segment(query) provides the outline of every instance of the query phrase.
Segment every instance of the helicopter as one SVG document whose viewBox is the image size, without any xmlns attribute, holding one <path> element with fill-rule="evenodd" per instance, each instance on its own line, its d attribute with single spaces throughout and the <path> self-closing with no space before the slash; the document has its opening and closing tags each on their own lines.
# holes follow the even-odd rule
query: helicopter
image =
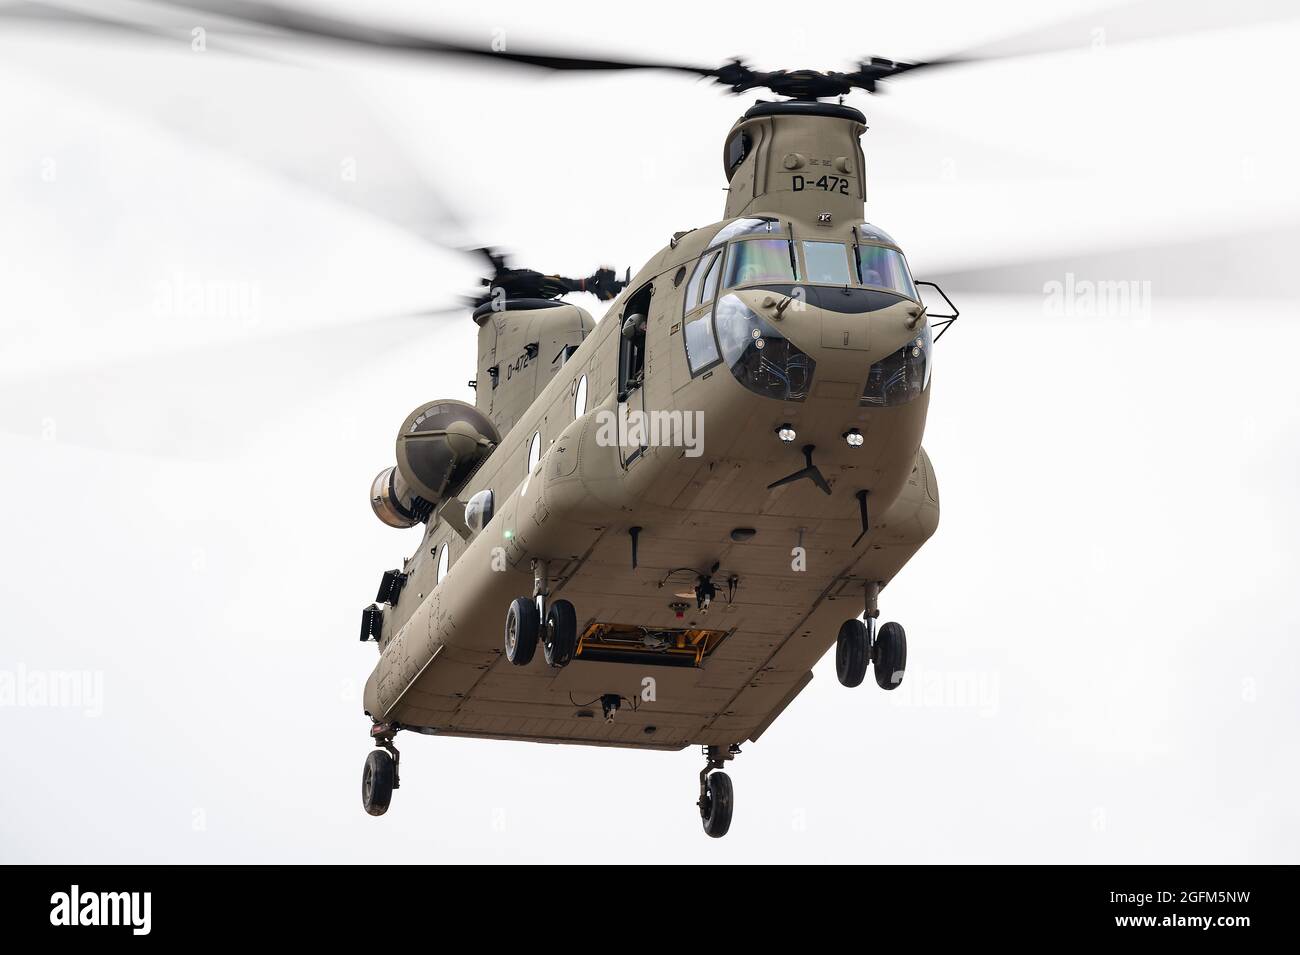
<svg viewBox="0 0 1300 955">
<path fill-rule="evenodd" d="M 863 113 L 828 99 L 922 66 L 874 58 L 851 73 L 755 72 L 737 60 L 715 70 L 692 70 L 739 92 L 762 88 L 787 98 L 750 107 L 724 137 L 727 202 L 718 223 L 682 231 L 620 286 L 604 321 L 559 298 L 573 283 L 520 281 L 500 263 L 471 316 L 479 328 L 475 404 L 437 399 L 412 410 L 397 432 L 396 462 L 376 475 L 369 497 L 377 518 L 395 528 L 425 527 L 422 545 L 402 566 L 383 572 L 375 600 L 362 610 L 360 639 L 377 643 L 380 657 L 363 693 L 374 746 L 362 769 L 362 802 L 368 814 L 383 815 L 400 783 L 399 732 L 665 750 L 703 747 L 697 804 L 704 832 L 715 839 L 729 832 L 735 791 L 724 767 L 747 741 L 757 741 L 812 679 L 812 667 L 834 643 L 837 677 L 846 688 L 862 685 L 869 671 L 883 690 L 898 688 L 906 670 L 907 637 L 899 622 L 878 626 L 880 593 L 939 526 L 936 472 L 922 444 L 935 342 L 959 314 L 930 315 L 897 243 L 864 217 Z M 550 69 L 645 68 L 631 64 L 509 53 L 515 63 Z M 274 24 L 335 40 L 355 36 L 339 22 L 285 13 Z M 362 42 L 472 56 L 473 48 L 366 32 Z M 606 269 L 592 278 L 599 289 L 613 288 Z"/>
<path fill-rule="evenodd" d="M 718 838 L 730 830 L 735 789 L 725 768 L 748 742 L 756 742 L 812 681 L 812 668 L 834 644 L 839 682 L 894 690 L 906 675 L 907 636 L 899 623 L 879 624 L 881 592 L 938 529 L 939 499 L 935 469 L 922 446 L 936 343 L 959 313 L 935 285 L 949 312 L 931 313 L 898 243 L 865 217 L 864 114 L 841 99 L 911 71 L 966 62 L 965 54 L 913 63 L 871 58 L 849 72 L 755 71 L 740 61 L 705 67 L 487 49 L 346 23 L 264 5 L 227 4 L 217 7 L 257 31 L 267 30 L 424 54 L 485 58 L 546 71 L 662 69 L 693 74 L 737 94 L 766 89 L 781 99 L 750 105 L 722 138 L 726 201 L 718 222 L 676 233 L 640 269 L 619 280 L 610 267 L 578 280 L 514 269 L 490 249 L 486 292 L 472 301 L 478 341 L 474 404 L 438 399 L 415 408 L 398 430 L 394 463 L 380 472 L 370 490 L 370 506 L 384 524 L 425 530 L 416 554 L 382 575 L 376 598 L 363 609 L 360 636 L 381 654 L 363 695 L 373 745 L 362 771 L 362 807 L 373 816 L 385 813 L 399 784 L 398 732 L 668 750 L 703 747 L 697 804 L 705 834 Z M 562 296 L 586 289 L 612 304 L 600 323 Z"/>
<path fill-rule="evenodd" d="M 862 113 L 809 96 L 750 107 L 726 136 L 727 203 L 719 223 L 679 233 L 628 281 L 599 325 L 581 308 L 551 298 L 496 294 L 473 310 L 480 337 L 474 404 L 435 400 L 415 409 L 398 430 L 395 464 L 378 474 L 370 493 L 375 514 L 392 527 L 428 526 L 417 554 L 383 575 L 376 599 L 362 611 L 361 639 L 377 641 L 381 657 L 364 690 L 375 748 L 363 768 L 363 805 L 374 816 L 386 812 L 399 781 L 398 732 L 666 749 L 705 748 L 697 802 L 705 833 L 720 838 L 730 827 L 735 791 L 723 766 L 763 733 L 812 679 L 812 667 L 834 643 L 838 678 L 847 688 L 861 685 L 870 669 L 879 688 L 894 690 L 906 673 L 906 632 L 896 621 L 877 626 L 880 593 L 938 527 L 939 501 L 935 470 L 922 446 L 935 341 L 959 313 L 931 318 L 894 240 L 863 218 Z M 798 89 L 821 89 L 801 75 Z"/>
</svg>

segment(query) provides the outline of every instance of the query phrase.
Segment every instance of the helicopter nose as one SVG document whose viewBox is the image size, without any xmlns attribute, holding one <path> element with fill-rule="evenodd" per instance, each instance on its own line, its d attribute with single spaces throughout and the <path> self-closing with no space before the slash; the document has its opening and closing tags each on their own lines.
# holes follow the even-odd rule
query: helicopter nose
<svg viewBox="0 0 1300 955">
<path fill-rule="evenodd" d="M 923 307 L 911 300 L 887 291 L 866 288 L 791 285 L 765 288 L 755 304 L 758 313 L 781 328 L 789 337 L 806 350 L 814 351 L 833 364 L 843 361 L 856 365 L 865 353 L 887 344 L 892 347 L 918 325 L 924 314 Z"/>
</svg>

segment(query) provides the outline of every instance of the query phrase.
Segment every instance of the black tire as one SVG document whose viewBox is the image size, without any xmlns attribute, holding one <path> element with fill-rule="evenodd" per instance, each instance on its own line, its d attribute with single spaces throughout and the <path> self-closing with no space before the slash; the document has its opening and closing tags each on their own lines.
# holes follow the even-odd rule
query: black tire
<svg viewBox="0 0 1300 955">
<path fill-rule="evenodd" d="M 391 801 L 395 780 L 395 762 L 388 752 L 376 749 L 369 754 L 363 767 L 362 788 L 362 796 L 363 806 L 368 814 L 381 817 L 388 809 Z"/>
<path fill-rule="evenodd" d="M 859 619 L 852 619 L 844 622 L 839 631 L 836 646 L 836 665 L 838 681 L 846 687 L 857 687 L 863 682 L 870 662 L 869 634 L 865 623 Z"/>
<path fill-rule="evenodd" d="M 537 646 L 539 626 L 539 612 L 535 602 L 529 598 L 519 597 L 512 602 L 507 613 L 504 632 L 504 648 L 507 659 L 516 666 L 524 666 L 532 660 Z"/>
<path fill-rule="evenodd" d="M 877 637 L 874 670 L 875 678 L 879 687 L 885 690 L 894 690 L 901 684 L 905 670 L 907 654 L 906 634 L 903 627 L 895 622 L 888 622 L 881 627 Z"/>
<path fill-rule="evenodd" d="M 556 600 L 549 607 L 542 636 L 543 649 L 546 662 L 552 667 L 558 668 L 567 665 L 572 659 L 577 647 L 577 626 L 575 609 L 568 600 Z"/>
<path fill-rule="evenodd" d="M 712 838 L 720 838 L 728 832 L 731 823 L 734 801 L 734 792 L 731 780 L 725 772 L 717 771 L 707 777 L 706 791 L 703 803 L 700 809 L 704 831 Z"/>
</svg>

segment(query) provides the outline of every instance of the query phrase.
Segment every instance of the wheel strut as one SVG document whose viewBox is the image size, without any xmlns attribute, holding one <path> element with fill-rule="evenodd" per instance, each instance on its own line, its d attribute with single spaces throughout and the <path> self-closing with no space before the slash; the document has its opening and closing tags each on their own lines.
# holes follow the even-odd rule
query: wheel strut
<svg viewBox="0 0 1300 955">
<path fill-rule="evenodd" d="M 876 657 L 876 624 L 880 613 L 878 605 L 879 594 L 881 587 L 879 581 L 867 581 L 864 586 L 864 620 L 867 630 L 868 659 L 874 661 Z"/>
<path fill-rule="evenodd" d="M 396 733 L 401 729 L 400 724 L 392 723 L 377 723 L 372 726 L 370 733 L 376 747 L 386 750 L 393 759 L 393 789 L 400 788 L 400 754 L 393 742 Z"/>
<path fill-rule="evenodd" d="M 723 768 L 726 762 L 732 760 L 741 750 L 739 744 L 732 744 L 725 748 L 718 746 L 711 745 L 703 747 L 703 752 L 706 759 L 706 765 L 699 775 L 700 796 L 697 804 L 703 811 L 707 798 L 707 780 L 710 772 Z"/>
<path fill-rule="evenodd" d="M 533 598 L 538 608 L 539 618 L 544 624 L 549 603 L 550 590 L 549 561 L 535 558 L 530 562 L 534 577 Z"/>
</svg>

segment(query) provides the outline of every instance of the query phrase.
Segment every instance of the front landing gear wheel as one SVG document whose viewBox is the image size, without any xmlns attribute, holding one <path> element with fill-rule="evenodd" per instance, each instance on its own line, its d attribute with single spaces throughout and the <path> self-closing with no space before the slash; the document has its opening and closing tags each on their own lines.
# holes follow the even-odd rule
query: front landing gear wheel
<svg viewBox="0 0 1300 955">
<path fill-rule="evenodd" d="M 863 682 L 871 659 L 871 634 L 867 625 L 860 618 L 844 621 L 839 631 L 836 647 L 836 669 L 839 682 L 846 687 L 857 687 Z"/>
<path fill-rule="evenodd" d="M 383 815 L 389 808 L 396 779 L 395 761 L 385 750 L 374 750 L 368 756 L 364 764 L 362 782 L 362 797 L 363 805 L 367 813 L 373 816 Z"/>
<path fill-rule="evenodd" d="M 704 792 L 700 802 L 700 810 L 703 827 L 706 834 L 713 838 L 720 838 L 728 832 L 732 817 L 734 801 L 734 790 L 730 778 L 725 772 L 717 771 L 707 776 Z"/>
<path fill-rule="evenodd" d="M 504 633 L 504 648 L 507 659 L 516 666 L 523 666 L 529 663 L 534 655 L 538 641 L 539 621 L 539 612 L 535 602 L 528 598 L 521 597 L 514 600 L 509 607 L 506 619 Z"/>
<path fill-rule="evenodd" d="M 896 689 L 903 679 L 906 663 L 907 652 L 906 635 L 903 627 L 895 622 L 889 622 L 882 626 L 877 637 L 873 653 L 875 679 L 879 687 L 886 690 Z"/>
<path fill-rule="evenodd" d="M 577 647 L 577 630 L 576 613 L 573 606 L 569 601 L 560 599 L 553 602 L 547 612 L 545 625 L 542 635 L 543 648 L 545 660 L 551 667 L 560 668 L 568 664 L 573 657 Z"/>
</svg>

